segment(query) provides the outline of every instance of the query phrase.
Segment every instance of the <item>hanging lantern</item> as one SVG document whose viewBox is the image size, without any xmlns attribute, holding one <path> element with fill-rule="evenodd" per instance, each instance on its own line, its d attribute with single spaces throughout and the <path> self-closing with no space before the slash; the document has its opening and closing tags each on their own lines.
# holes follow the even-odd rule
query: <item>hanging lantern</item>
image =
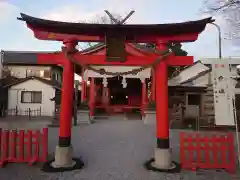
<svg viewBox="0 0 240 180">
<path fill-rule="evenodd" d="M 145 81 L 145 77 L 141 76 L 140 77 L 141 83 L 144 83 Z"/>
<path fill-rule="evenodd" d="M 104 75 L 102 84 L 103 84 L 104 87 L 107 87 L 108 83 L 106 75 Z"/>
<path fill-rule="evenodd" d="M 124 75 L 122 81 L 123 88 L 126 88 L 127 87 L 127 83 L 126 78 Z"/>
</svg>

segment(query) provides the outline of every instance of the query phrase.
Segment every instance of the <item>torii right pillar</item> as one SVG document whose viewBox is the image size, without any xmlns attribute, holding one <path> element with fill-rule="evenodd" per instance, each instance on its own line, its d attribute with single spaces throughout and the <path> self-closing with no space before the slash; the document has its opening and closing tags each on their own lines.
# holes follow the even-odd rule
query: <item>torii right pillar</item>
<svg viewBox="0 0 240 180">
<path fill-rule="evenodd" d="M 180 171 L 179 164 L 176 163 L 172 161 L 172 157 L 169 138 L 169 126 L 168 103 L 168 66 L 167 61 L 172 57 L 167 57 L 169 58 L 164 59 L 158 64 L 156 66 L 154 70 L 154 74 L 153 75 L 156 83 L 155 84 L 155 89 L 156 111 L 156 128 L 157 146 L 154 152 L 154 159 L 150 160 L 147 164 L 148 168 L 156 171 L 167 172 L 178 172 Z M 166 44 L 157 43 L 157 47 L 158 51 L 162 51 L 166 50 Z"/>
</svg>

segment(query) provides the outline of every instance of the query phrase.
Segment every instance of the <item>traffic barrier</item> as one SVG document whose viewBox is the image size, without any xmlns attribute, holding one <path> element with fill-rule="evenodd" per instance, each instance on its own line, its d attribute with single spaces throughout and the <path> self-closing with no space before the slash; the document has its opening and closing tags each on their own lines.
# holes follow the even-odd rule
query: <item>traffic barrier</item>
<svg viewBox="0 0 240 180">
<path fill-rule="evenodd" d="M 224 169 L 230 173 L 234 173 L 236 170 L 236 157 L 234 145 L 234 139 L 233 134 L 229 133 L 225 135 L 218 135 L 214 134 L 208 135 L 203 135 L 199 133 L 186 133 L 182 132 L 180 135 L 180 161 L 182 165 L 182 168 L 187 169 L 195 170 L 200 169 Z"/>
<path fill-rule="evenodd" d="M 4 130 L 0 129 L 0 167 L 4 167 L 7 163 L 28 163 L 29 165 L 33 165 L 34 163 L 41 162 L 45 162 L 47 161 L 48 151 L 48 129 L 43 127 L 42 132 L 39 130 L 18 130 L 20 131 L 14 130 Z"/>
</svg>

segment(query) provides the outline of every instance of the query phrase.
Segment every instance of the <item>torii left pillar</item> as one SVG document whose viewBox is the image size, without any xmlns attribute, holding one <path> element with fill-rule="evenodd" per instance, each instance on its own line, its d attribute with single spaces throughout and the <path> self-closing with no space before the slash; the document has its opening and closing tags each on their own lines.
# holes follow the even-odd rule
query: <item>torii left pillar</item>
<svg viewBox="0 0 240 180">
<path fill-rule="evenodd" d="M 66 60 L 62 63 L 63 67 L 63 81 L 62 86 L 61 103 L 60 122 L 59 135 L 58 144 L 55 151 L 55 157 L 54 161 L 49 161 L 51 162 L 46 163 L 42 170 L 48 172 L 59 172 L 68 171 L 76 169 L 80 169 L 83 167 L 83 163 L 80 159 L 74 158 L 72 157 L 73 153 L 73 148 L 71 142 L 72 119 L 73 100 L 74 86 L 74 66 L 72 62 L 68 59 L 66 57 Z M 75 47 L 76 43 L 71 43 L 67 44 L 66 42 L 64 49 L 65 47 L 65 51 L 68 51 L 75 50 Z"/>
</svg>

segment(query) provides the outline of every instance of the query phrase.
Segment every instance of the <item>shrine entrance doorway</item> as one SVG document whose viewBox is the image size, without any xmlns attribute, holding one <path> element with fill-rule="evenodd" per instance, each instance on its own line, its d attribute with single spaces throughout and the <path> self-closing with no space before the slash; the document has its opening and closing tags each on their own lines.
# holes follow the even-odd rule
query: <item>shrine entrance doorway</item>
<svg viewBox="0 0 240 180">
<path fill-rule="evenodd" d="M 121 80 L 123 78 L 119 77 L 112 77 L 114 78 L 109 78 L 108 83 L 109 81 L 109 92 L 110 100 L 109 104 L 110 106 L 121 105 L 128 105 L 128 87 L 124 88 L 122 87 Z"/>
<path fill-rule="evenodd" d="M 142 85 L 140 79 L 136 79 L 130 78 L 132 79 L 127 79 L 127 87 L 124 88 L 122 85 L 122 77 L 117 77 L 109 79 L 110 103 L 110 105 L 133 105 L 140 105 L 141 101 L 141 87 Z"/>
<path fill-rule="evenodd" d="M 107 88 L 105 89 L 108 91 L 105 96 L 104 93 L 104 88 L 105 88 L 102 84 L 103 79 L 99 78 L 95 78 L 96 87 L 95 106 L 94 105 L 95 111 L 95 116 L 97 116 L 103 113 L 108 115 L 110 116 L 114 116 L 118 114 L 124 114 L 129 117 L 135 117 L 133 118 L 140 117 L 137 119 L 141 120 L 140 113 L 142 105 L 142 83 L 140 79 L 138 78 L 126 78 L 125 80 L 127 85 L 123 87 L 123 77 L 119 76 L 114 76 L 116 77 L 111 77 L 107 78 L 108 84 Z"/>
</svg>

